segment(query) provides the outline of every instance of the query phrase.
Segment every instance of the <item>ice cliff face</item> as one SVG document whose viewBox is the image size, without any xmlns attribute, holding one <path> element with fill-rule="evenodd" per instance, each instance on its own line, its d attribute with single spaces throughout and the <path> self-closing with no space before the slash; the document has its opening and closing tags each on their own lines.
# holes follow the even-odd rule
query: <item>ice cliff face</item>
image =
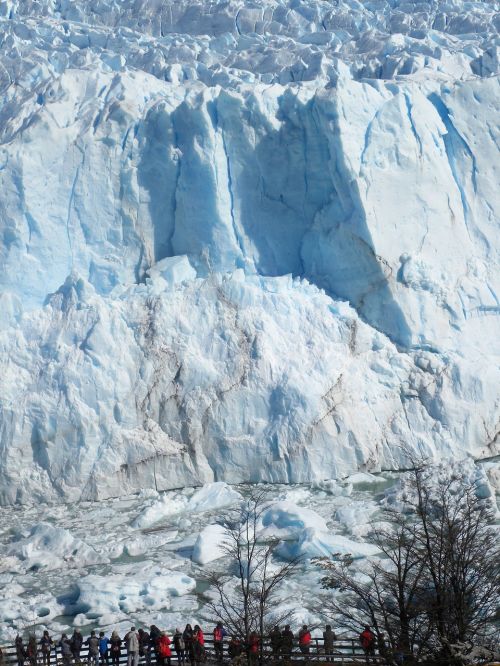
<svg viewBox="0 0 500 666">
<path fill-rule="evenodd" d="M 150 486 L 163 489 L 210 481 L 308 481 L 405 464 L 404 446 L 426 456 L 498 454 L 499 402 L 498 145 L 497 2 L 240 2 L 66 1 L 4 2 L 0 2 L 0 229 L 0 502 L 106 497 Z"/>
</svg>

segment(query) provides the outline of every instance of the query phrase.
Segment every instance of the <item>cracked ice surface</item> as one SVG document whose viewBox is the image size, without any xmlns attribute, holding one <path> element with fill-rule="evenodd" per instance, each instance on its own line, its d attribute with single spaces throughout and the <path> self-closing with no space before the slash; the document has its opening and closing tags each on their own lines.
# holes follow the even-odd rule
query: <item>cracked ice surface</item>
<svg viewBox="0 0 500 666">
<path fill-rule="evenodd" d="M 106 498 L 146 488 L 162 490 L 213 481 L 305 482 L 406 464 L 401 444 L 430 457 L 471 455 L 481 457 L 497 454 L 500 416 L 499 386 L 498 153 L 497 2 L 304 1 L 228 2 L 1 1 L 0 6 L 0 230 L 0 501 L 5 503 Z"/>
</svg>

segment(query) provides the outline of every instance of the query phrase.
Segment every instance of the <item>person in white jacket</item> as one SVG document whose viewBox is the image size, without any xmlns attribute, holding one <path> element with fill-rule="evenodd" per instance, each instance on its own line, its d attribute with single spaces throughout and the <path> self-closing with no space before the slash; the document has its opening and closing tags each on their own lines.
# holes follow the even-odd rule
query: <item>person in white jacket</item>
<svg viewBox="0 0 500 666">
<path fill-rule="evenodd" d="M 125 642 L 127 651 L 127 666 L 138 666 L 139 660 L 139 637 L 134 626 L 130 631 L 126 634 L 125 638 Z"/>
</svg>

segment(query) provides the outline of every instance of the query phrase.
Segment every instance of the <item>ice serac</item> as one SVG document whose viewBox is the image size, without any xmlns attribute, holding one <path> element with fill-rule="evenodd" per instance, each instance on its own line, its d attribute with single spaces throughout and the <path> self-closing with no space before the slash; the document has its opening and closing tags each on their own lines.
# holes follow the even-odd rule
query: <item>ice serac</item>
<svg viewBox="0 0 500 666">
<path fill-rule="evenodd" d="M 160 11 L 154 2 L 0 2 L 0 45 L 0 231 L 0 502 L 110 497 L 148 487 L 160 490 L 215 481 L 314 481 L 405 464 L 405 448 L 428 457 L 498 454 L 500 425 L 498 171 L 500 134 L 495 114 L 500 96 L 494 44 L 494 3 L 304 2 L 267 2 L 256 8 L 237 2 L 164 2 Z"/>
</svg>

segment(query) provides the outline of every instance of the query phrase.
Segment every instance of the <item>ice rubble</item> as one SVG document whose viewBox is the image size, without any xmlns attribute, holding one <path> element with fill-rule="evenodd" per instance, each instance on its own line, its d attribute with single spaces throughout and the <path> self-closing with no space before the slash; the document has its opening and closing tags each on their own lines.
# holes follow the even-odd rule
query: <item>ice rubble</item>
<svg viewBox="0 0 500 666">
<path fill-rule="evenodd" d="M 53 634 L 80 626 L 87 632 L 90 628 L 128 630 L 130 623 L 149 626 L 152 622 L 169 629 L 189 621 L 206 621 L 205 602 L 215 591 L 207 585 L 207 571 L 231 572 L 231 560 L 221 549 L 225 529 L 218 523 L 227 515 L 214 500 L 206 511 L 194 512 L 188 508 L 188 502 L 196 496 L 220 498 L 221 492 L 212 484 L 199 490 L 167 491 L 165 504 L 172 503 L 182 495 L 186 500 L 168 520 L 168 525 L 159 524 L 150 533 L 134 526 L 134 520 L 157 498 L 147 491 L 123 498 L 84 503 L 12 508 L 0 507 L 0 638 L 5 641 L 14 639 L 17 631 L 37 623 L 39 631 L 46 626 Z M 352 555 L 355 567 L 362 567 L 363 559 L 377 556 L 377 550 L 370 541 L 370 528 L 383 526 L 383 507 L 404 506 L 413 501 L 407 475 L 376 475 L 380 483 L 343 484 L 339 482 L 294 486 L 259 486 L 268 501 L 266 522 L 282 540 L 279 553 L 286 558 L 302 555 L 304 565 L 282 585 L 276 604 L 276 612 L 288 608 L 295 611 L 296 622 L 312 622 L 315 616 L 313 611 L 320 589 L 321 572 L 309 563 L 312 557 Z M 494 506 L 494 489 L 489 480 L 499 463 L 492 461 L 480 466 L 469 460 L 433 467 L 431 474 L 438 485 L 447 475 L 475 483 L 478 495 Z M 37 525 L 49 526 L 49 521 L 57 521 L 60 532 L 46 531 L 49 536 L 44 544 L 46 560 L 52 555 L 54 567 L 42 567 L 35 571 L 11 552 L 20 550 L 21 539 L 25 545 L 29 534 L 37 533 Z M 84 544 L 92 551 L 103 554 L 103 540 L 113 543 L 106 560 L 67 560 L 61 556 L 61 543 Z M 250 487 L 227 488 L 234 493 L 234 507 L 250 492 Z M 345 488 L 349 495 L 329 492 L 332 486 Z M 263 541 L 271 535 L 261 531 Z"/>
<path fill-rule="evenodd" d="M 133 522 L 133 526 L 137 528 L 147 528 L 164 519 L 183 513 L 191 514 L 217 510 L 233 505 L 242 499 L 241 494 L 224 482 L 215 482 L 206 484 L 189 497 L 184 493 L 179 493 L 173 497 L 167 495 L 163 495 L 156 499 L 139 514 Z"/>
<path fill-rule="evenodd" d="M 497 454 L 499 402 L 498 269 L 498 53 L 495 2 L 303 1 L 269 0 L 256 6 L 241 2 L 164 2 L 160 12 L 150 0 L 71 2 L 0 1 L 0 223 L 2 243 L 0 247 L 0 501 L 4 503 L 108 498 L 147 487 L 161 490 L 218 481 L 313 482 L 407 463 L 401 444 L 428 457 Z M 154 507 L 142 526 L 156 522 Z"/>
<path fill-rule="evenodd" d="M 22 561 L 24 570 L 58 569 L 64 566 L 81 566 L 106 563 L 110 561 L 101 555 L 82 541 L 76 538 L 66 529 L 42 522 L 32 527 L 27 535 L 19 535 L 19 539 L 13 543 L 7 555 L 16 557 Z"/>
<path fill-rule="evenodd" d="M 143 610 L 151 611 L 168 608 L 169 598 L 188 594 L 194 590 L 196 583 L 191 577 L 144 560 L 143 562 L 117 566 L 112 576 L 89 575 L 77 581 L 79 593 L 76 604 L 84 610 L 74 618 L 75 626 L 87 625 L 90 620 L 98 620 L 103 624 L 116 621 L 123 615 Z"/>
</svg>

